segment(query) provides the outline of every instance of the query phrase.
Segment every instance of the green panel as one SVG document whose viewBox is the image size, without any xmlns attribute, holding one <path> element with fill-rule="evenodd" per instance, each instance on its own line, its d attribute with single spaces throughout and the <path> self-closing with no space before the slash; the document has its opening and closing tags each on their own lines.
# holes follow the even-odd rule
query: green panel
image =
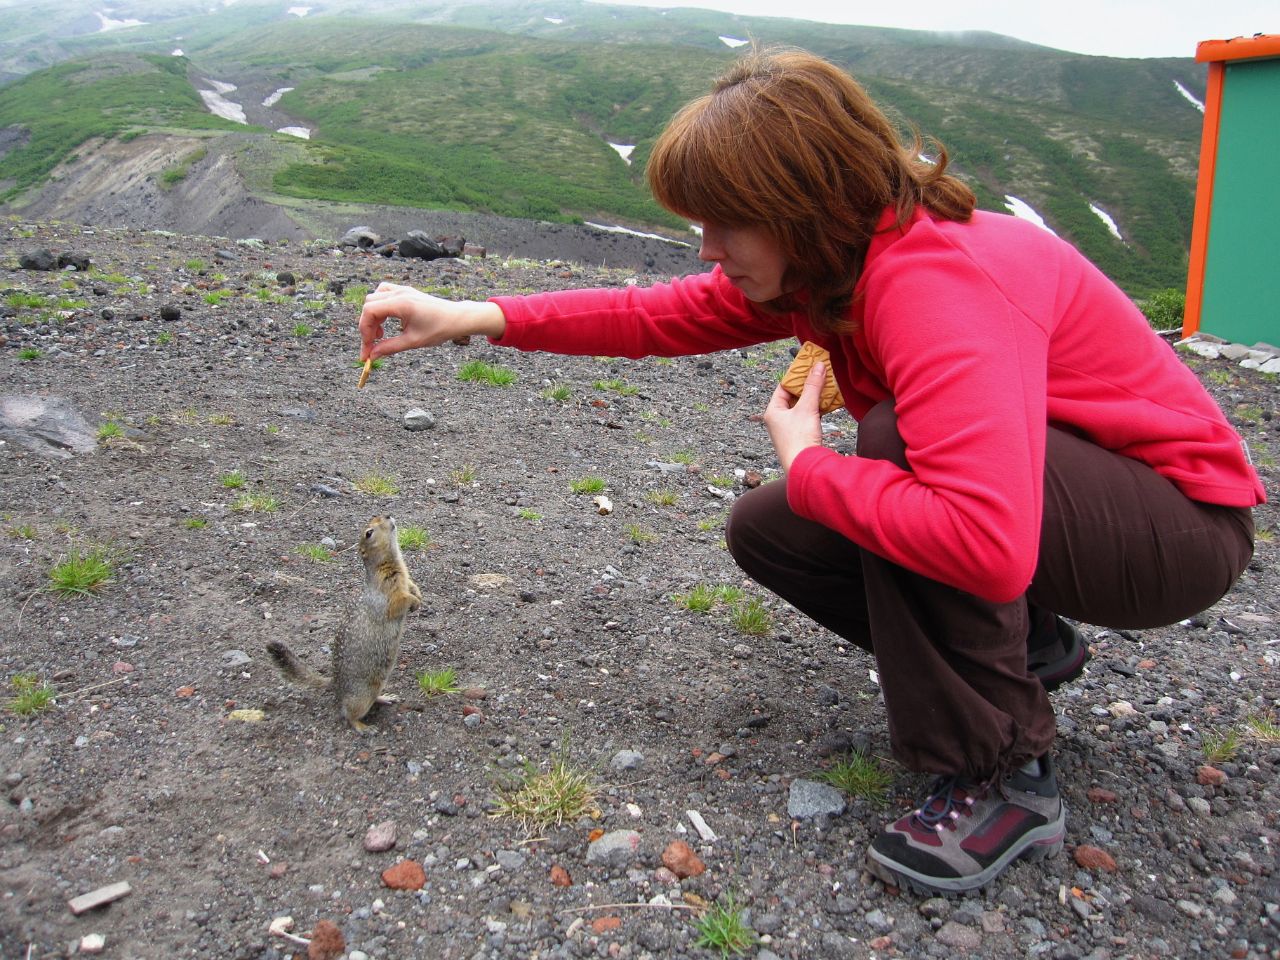
<svg viewBox="0 0 1280 960">
<path fill-rule="evenodd" d="M 1206 258 L 1200 329 L 1234 342 L 1250 344 L 1261 341 L 1280 345 L 1280 58 L 1229 63 L 1225 67 L 1223 97 Z"/>
</svg>

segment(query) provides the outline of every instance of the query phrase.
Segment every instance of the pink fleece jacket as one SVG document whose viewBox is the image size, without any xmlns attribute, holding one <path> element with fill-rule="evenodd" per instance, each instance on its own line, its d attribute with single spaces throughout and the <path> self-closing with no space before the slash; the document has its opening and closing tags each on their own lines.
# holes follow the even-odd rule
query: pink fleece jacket
<svg viewBox="0 0 1280 960">
<path fill-rule="evenodd" d="M 814 446 L 797 456 L 787 477 L 789 503 L 798 514 L 833 528 L 860 545 L 906 568 L 995 602 L 1008 602 L 1025 592 L 1037 564 L 1047 423 L 1153 467 L 1192 499 L 1229 506 L 1254 506 L 1266 498 L 1239 437 L 1189 369 L 1152 331 L 1130 299 L 1069 244 L 1031 224 L 1000 214 L 977 212 L 967 224 L 936 219 L 921 210 L 901 230 L 887 211 L 870 246 L 850 313 L 853 333 L 836 336 L 815 333 L 804 314 L 762 315 L 718 269 L 647 288 L 567 291 L 523 297 L 493 297 L 508 321 L 499 345 L 569 354 L 639 357 L 705 353 L 794 336 L 826 347 L 847 407 L 855 418 L 892 396 L 911 470 Z"/>
</svg>

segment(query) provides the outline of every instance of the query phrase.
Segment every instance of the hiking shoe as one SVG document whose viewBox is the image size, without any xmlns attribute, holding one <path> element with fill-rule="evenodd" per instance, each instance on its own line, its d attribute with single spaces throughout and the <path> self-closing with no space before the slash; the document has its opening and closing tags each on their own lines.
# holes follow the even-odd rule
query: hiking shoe
<svg viewBox="0 0 1280 960">
<path fill-rule="evenodd" d="M 1090 655 L 1087 644 L 1076 627 L 1059 617 L 1054 616 L 1056 631 L 1046 642 L 1041 642 L 1039 637 L 1031 637 L 1028 642 L 1028 670 L 1039 678 L 1046 692 L 1052 692 L 1065 683 L 1077 678 L 1082 674 Z"/>
<path fill-rule="evenodd" d="M 1031 775 L 1024 769 L 1016 770 L 999 783 L 976 784 L 955 776 L 936 779 L 929 795 L 919 809 L 883 828 L 868 850 L 868 870 L 887 883 L 925 895 L 969 893 L 981 889 L 1021 856 L 1034 861 L 1053 856 L 1062 850 L 1065 833 L 1065 810 L 1060 798 L 1052 765 L 1047 755 L 1039 760 L 1039 775 Z"/>
</svg>

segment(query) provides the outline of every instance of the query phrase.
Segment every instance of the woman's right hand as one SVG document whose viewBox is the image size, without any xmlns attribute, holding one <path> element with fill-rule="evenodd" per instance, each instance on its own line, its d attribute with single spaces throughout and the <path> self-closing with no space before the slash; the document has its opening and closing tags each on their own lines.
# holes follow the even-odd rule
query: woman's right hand
<svg viewBox="0 0 1280 960">
<path fill-rule="evenodd" d="M 505 331 L 506 320 L 497 304 L 486 302 L 443 300 L 408 286 L 384 282 L 367 295 L 359 319 L 359 329 L 361 337 L 361 360 L 375 359 L 416 347 L 435 346 L 450 340 L 473 335 L 500 338 Z M 398 318 L 401 328 L 399 335 L 384 338 L 384 325 L 387 318 Z"/>
</svg>

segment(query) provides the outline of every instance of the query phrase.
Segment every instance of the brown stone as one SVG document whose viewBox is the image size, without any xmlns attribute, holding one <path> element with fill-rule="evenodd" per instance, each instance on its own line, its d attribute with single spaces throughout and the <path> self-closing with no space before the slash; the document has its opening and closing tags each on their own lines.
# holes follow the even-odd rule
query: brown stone
<svg viewBox="0 0 1280 960">
<path fill-rule="evenodd" d="M 675 840 L 668 845 L 662 855 L 662 863 L 666 867 L 680 879 L 684 879 L 701 875 L 706 868 L 704 863 L 683 840 Z"/>
<path fill-rule="evenodd" d="M 1105 788 L 1097 787 L 1092 787 L 1087 792 L 1087 796 L 1090 802 L 1099 804 L 1104 803 L 1112 803 L 1116 802 L 1118 798 L 1116 793 Z"/>
<path fill-rule="evenodd" d="M 550 880 L 553 885 L 558 886 L 567 887 L 572 885 L 572 880 L 570 875 L 565 868 L 557 864 L 552 866 L 550 873 Z"/>
<path fill-rule="evenodd" d="M 387 887 L 394 890 L 416 891 L 422 888 L 426 881 L 425 873 L 421 865 L 412 860 L 406 859 L 383 871 L 382 880 Z"/>
<path fill-rule="evenodd" d="M 1074 858 L 1077 864 L 1084 869 L 1094 871 L 1114 872 L 1117 868 L 1116 862 L 1110 854 L 1100 848 L 1090 845 L 1079 845 L 1074 852 Z"/>
<path fill-rule="evenodd" d="M 592 922 L 592 929 L 597 934 L 601 934 L 618 929 L 621 925 L 621 918 L 616 916 L 603 916 L 596 919 Z"/>
<path fill-rule="evenodd" d="M 345 939 L 339 927 L 331 921 L 322 919 L 317 922 L 312 930 L 311 941 L 308 947 L 307 954 L 308 960 L 336 960 L 344 953 L 346 948 Z"/>
<path fill-rule="evenodd" d="M 1209 765 L 1201 765 L 1197 771 L 1197 781 L 1200 785 L 1207 786 L 1221 786 L 1227 781 L 1228 777 L 1223 771 Z"/>
</svg>

